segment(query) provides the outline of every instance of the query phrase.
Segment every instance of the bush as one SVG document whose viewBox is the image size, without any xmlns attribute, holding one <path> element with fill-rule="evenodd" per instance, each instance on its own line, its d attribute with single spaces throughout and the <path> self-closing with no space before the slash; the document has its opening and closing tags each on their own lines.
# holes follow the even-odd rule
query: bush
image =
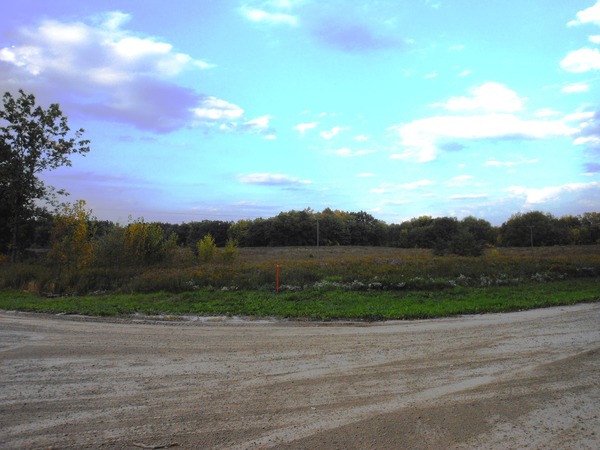
<svg viewBox="0 0 600 450">
<path fill-rule="evenodd" d="M 222 259 L 224 263 L 230 263 L 234 262 L 238 255 L 239 251 L 236 241 L 232 239 L 228 239 L 224 248 L 221 255 Z"/>
<path fill-rule="evenodd" d="M 143 218 L 130 223 L 126 228 L 124 234 L 124 240 L 125 251 L 130 263 L 140 265 L 147 265 L 161 261 L 165 255 L 165 246 L 164 231 L 157 223 L 146 223 Z"/>
<path fill-rule="evenodd" d="M 198 254 L 200 261 L 205 263 L 213 261 L 217 254 L 218 250 L 214 239 L 211 234 L 206 234 L 198 243 Z"/>
</svg>

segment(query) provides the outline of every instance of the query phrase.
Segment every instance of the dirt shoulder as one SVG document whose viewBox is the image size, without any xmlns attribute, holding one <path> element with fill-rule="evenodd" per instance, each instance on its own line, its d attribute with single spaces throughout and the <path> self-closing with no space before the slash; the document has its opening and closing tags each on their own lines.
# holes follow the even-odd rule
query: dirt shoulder
<svg viewBox="0 0 600 450">
<path fill-rule="evenodd" d="M 107 321 L 6 312 L 0 312 L 0 438 L 3 448 L 92 448 L 130 449 L 176 445 L 180 448 L 484 448 L 600 448 L 600 303 L 505 314 L 498 314 L 426 321 L 350 324 L 213 321 L 177 323 Z"/>
</svg>

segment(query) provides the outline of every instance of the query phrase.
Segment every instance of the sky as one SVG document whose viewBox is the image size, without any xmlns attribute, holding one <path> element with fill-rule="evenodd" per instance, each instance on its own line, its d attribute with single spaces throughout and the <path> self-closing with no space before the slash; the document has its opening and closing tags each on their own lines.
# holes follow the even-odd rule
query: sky
<svg viewBox="0 0 600 450">
<path fill-rule="evenodd" d="M 84 128 L 92 150 L 84 157 L 74 154 L 71 165 L 41 175 L 48 184 L 70 191 L 69 201 L 84 199 L 95 217 L 125 223 L 131 218 L 176 223 L 206 220 L 235 220 L 273 217 L 282 211 L 327 208 L 368 213 L 390 224 L 421 216 L 478 217 L 499 225 L 515 213 L 539 210 L 559 216 L 600 211 L 600 0 L 533 0 L 513 2 L 502 0 L 172 0 L 95 0 L 22 0 L 4 5 L 0 21 L 0 91 L 16 94 L 19 88 L 35 95 L 39 104 L 59 103 L 72 129 Z"/>
</svg>

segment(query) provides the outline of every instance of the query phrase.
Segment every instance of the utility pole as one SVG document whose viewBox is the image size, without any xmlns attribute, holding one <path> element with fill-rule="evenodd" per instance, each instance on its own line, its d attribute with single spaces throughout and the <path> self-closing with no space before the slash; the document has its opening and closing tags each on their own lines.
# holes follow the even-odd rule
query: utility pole
<svg viewBox="0 0 600 450">
<path fill-rule="evenodd" d="M 317 248 L 317 263 L 320 264 L 320 242 L 319 244 L 320 236 L 319 223 L 319 219 L 316 219 L 317 223 L 317 238 L 316 242 Z"/>
<path fill-rule="evenodd" d="M 534 253 L 533 236 L 533 230 L 534 226 L 528 226 L 526 227 L 530 229 L 530 236 L 531 250 L 532 258 L 534 258 Z"/>
</svg>

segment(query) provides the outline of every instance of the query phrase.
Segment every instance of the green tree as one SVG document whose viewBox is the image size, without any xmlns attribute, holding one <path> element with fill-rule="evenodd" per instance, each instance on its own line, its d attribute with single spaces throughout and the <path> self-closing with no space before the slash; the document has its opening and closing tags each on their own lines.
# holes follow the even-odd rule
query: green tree
<svg viewBox="0 0 600 450">
<path fill-rule="evenodd" d="M 273 225 L 274 219 L 270 218 L 270 219 L 257 218 L 252 221 L 250 225 L 249 225 L 245 234 L 245 246 L 252 247 L 274 246 L 272 237 L 273 233 Z"/>
<path fill-rule="evenodd" d="M 236 244 L 243 247 L 247 245 L 247 241 L 248 231 L 253 221 L 247 220 L 240 220 L 232 225 L 228 230 L 228 240 L 232 240 L 238 243 Z"/>
<path fill-rule="evenodd" d="M 580 217 L 581 223 L 581 239 L 582 243 L 589 244 L 596 244 L 600 243 L 600 213 L 596 212 L 586 212 Z"/>
<path fill-rule="evenodd" d="M 316 217 L 319 222 L 319 244 L 327 246 L 332 245 L 346 245 L 350 243 L 350 234 L 347 226 L 339 211 L 334 211 L 329 208 L 325 208 L 321 213 L 316 214 Z"/>
<path fill-rule="evenodd" d="M 518 213 L 511 216 L 500 228 L 501 242 L 503 246 L 513 246 L 517 247 L 530 246 L 543 246 L 556 245 L 561 243 L 561 238 L 558 220 L 551 214 L 538 211 L 533 211 L 525 213 Z"/>
<path fill-rule="evenodd" d="M 199 240 L 200 240 L 209 233 L 215 240 L 216 246 L 224 246 L 228 238 L 228 231 L 231 225 L 230 222 L 207 220 L 199 222 L 189 222 L 188 233 L 186 239 L 187 243 L 192 247 L 196 246 Z"/>
<path fill-rule="evenodd" d="M 15 261 L 19 248 L 20 230 L 23 225 L 36 216 L 39 200 L 51 202 L 54 190 L 45 184 L 39 177 L 42 172 L 71 164 L 69 156 L 74 153 L 84 154 L 89 151 L 89 141 L 81 139 L 84 129 L 78 129 L 71 138 L 67 120 L 57 104 L 52 104 L 46 109 L 36 105 L 34 96 L 19 89 L 19 96 L 15 98 L 7 91 L 3 97 L 3 107 L 0 114 L 0 208 L 2 212 L 0 229 L 4 228 L 9 231 L 6 245 L 9 251 L 11 262 Z"/>
<path fill-rule="evenodd" d="M 431 226 L 431 230 L 434 240 L 432 247 L 434 251 L 434 254 L 441 255 L 448 253 L 452 253 L 452 243 L 458 232 L 459 228 L 458 222 L 456 218 L 444 217 L 434 218 Z"/>
<path fill-rule="evenodd" d="M 224 248 L 222 249 L 221 256 L 224 263 L 232 263 L 236 260 L 239 253 L 238 245 L 236 241 L 230 238 L 228 239 Z"/>
<path fill-rule="evenodd" d="M 483 244 L 488 244 L 492 245 L 496 242 L 497 234 L 497 230 L 487 221 L 483 219 L 478 219 L 472 216 L 467 216 L 460 221 L 460 228 L 466 230 L 473 236 L 475 240 L 480 242 Z"/>
</svg>

